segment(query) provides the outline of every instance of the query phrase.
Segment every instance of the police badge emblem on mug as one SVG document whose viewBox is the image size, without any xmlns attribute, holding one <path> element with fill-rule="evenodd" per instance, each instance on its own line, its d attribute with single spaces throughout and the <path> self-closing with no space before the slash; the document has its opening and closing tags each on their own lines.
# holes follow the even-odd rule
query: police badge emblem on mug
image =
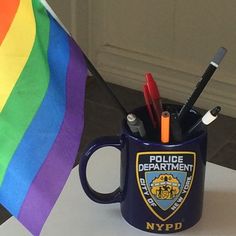
<svg viewBox="0 0 236 236">
<path fill-rule="evenodd" d="M 136 162 L 136 176 L 140 192 L 147 206 L 154 215 L 162 221 L 165 222 L 177 212 L 188 196 L 194 178 L 196 158 L 196 153 L 192 152 L 143 152 L 137 153 Z M 150 230 L 154 230 L 154 227 L 158 227 L 159 231 L 168 231 L 172 229 L 179 230 L 182 228 L 182 222 L 175 222 L 171 224 L 156 224 L 152 222 L 146 222 L 146 228 Z"/>
</svg>

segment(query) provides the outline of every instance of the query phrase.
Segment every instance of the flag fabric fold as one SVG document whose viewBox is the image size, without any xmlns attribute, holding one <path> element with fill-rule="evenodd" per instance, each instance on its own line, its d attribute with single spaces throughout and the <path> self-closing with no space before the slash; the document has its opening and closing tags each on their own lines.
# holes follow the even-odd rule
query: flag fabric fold
<svg viewBox="0 0 236 236">
<path fill-rule="evenodd" d="M 81 50 L 65 29 L 52 14 L 45 4 L 45 0 L 0 0 L 0 145 L 0 203 L 5 207 L 34 235 L 39 235 L 43 226 L 63 187 L 73 166 L 79 146 L 83 129 L 85 86 L 87 74 L 87 68 Z"/>
</svg>

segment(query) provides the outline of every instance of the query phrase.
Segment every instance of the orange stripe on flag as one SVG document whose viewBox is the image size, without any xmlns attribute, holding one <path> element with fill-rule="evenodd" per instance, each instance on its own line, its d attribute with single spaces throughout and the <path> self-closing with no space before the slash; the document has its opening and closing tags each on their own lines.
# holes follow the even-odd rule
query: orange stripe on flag
<svg viewBox="0 0 236 236">
<path fill-rule="evenodd" d="M 20 0 L 20 3 L 14 18 L 10 27 L 0 47 L 0 112 L 1 112 L 7 101 L 12 91 L 24 68 L 29 58 L 32 49 L 34 44 L 36 33 L 36 24 L 32 4 L 32 0 Z M 35 0 L 33 1 L 37 2 L 40 0 Z"/>
<path fill-rule="evenodd" d="M 1 45 L 7 33 L 14 18 L 20 2 L 20 0 L 0 0 L 0 45 Z"/>
</svg>

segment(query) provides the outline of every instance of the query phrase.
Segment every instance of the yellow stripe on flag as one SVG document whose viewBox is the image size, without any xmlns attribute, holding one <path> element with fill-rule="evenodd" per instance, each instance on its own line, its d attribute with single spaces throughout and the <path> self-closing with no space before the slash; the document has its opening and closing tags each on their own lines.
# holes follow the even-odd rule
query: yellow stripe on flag
<svg viewBox="0 0 236 236">
<path fill-rule="evenodd" d="M 34 42 L 36 31 L 35 21 L 33 9 L 32 4 L 32 0 L 21 0 L 20 4 L 10 28 L 0 48 L 0 112 L 1 112 L 17 81 L 28 59 L 32 49 Z"/>
</svg>

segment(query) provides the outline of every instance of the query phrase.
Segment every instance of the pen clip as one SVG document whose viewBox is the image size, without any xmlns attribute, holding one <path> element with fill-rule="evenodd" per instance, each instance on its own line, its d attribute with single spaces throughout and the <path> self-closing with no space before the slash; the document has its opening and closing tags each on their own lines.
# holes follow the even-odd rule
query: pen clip
<svg viewBox="0 0 236 236">
<path fill-rule="evenodd" d="M 153 100 L 159 100 L 160 98 L 160 96 L 158 88 L 155 81 L 154 80 L 151 74 L 152 73 L 147 73 L 146 76 L 146 84 L 147 84 L 150 95 Z"/>
<path fill-rule="evenodd" d="M 151 104 L 152 104 L 152 100 L 149 93 L 148 86 L 145 84 L 143 87 L 144 97 L 145 101 L 149 116 L 151 120 L 153 127 L 156 128 L 157 126 L 157 124 L 154 118 L 154 117 Z"/>
<path fill-rule="evenodd" d="M 160 127 L 161 118 L 161 114 L 163 110 L 162 107 L 160 100 L 160 96 L 159 92 L 158 87 L 151 73 L 148 73 L 145 75 L 146 79 L 146 83 L 148 90 L 148 92 L 150 96 L 153 108 L 153 115 L 156 122 Z"/>
</svg>

